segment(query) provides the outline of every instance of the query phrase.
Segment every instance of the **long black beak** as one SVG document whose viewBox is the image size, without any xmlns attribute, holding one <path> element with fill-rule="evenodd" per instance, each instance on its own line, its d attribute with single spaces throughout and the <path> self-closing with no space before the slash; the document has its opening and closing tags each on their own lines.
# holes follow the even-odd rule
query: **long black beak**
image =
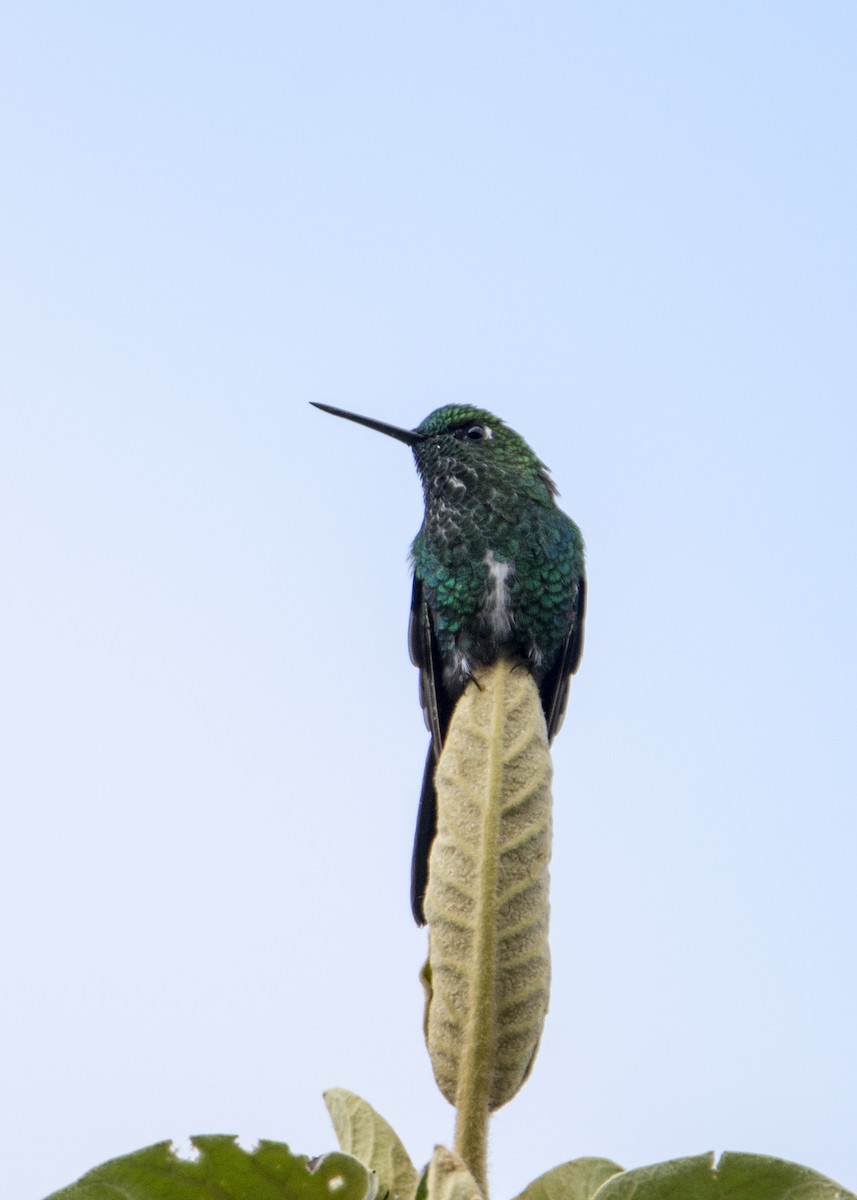
<svg viewBox="0 0 857 1200">
<path fill-rule="evenodd" d="M 355 414 L 338 408 L 315 402 L 310 402 L 314 407 L 331 414 L 357 423 L 392 437 L 412 447 L 425 439 L 425 435 L 413 430 L 406 430 L 380 421 Z"/>
</svg>

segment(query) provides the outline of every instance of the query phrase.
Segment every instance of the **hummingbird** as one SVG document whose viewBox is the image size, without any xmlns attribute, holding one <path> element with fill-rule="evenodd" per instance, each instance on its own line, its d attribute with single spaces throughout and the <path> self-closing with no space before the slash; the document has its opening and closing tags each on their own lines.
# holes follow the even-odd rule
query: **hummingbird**
<svg viewBox="0 0 857 1200">
<path fill-rule="evenodd" d="M 477 671 L 504 656 L 531 672 L 539 691 L 550 742 L 560 729 L 567 704 L 570 678 L 577 670 L 582 653 L 586 595 L 583 537 L 577 525 L 556 505 L 557 490 L 546 468 L 522 437 L 489 411 L 467 405 L 448 405 L 431 412 L 415 429 L 409 430 L 313 401 L 314 407 L 387 435 L 411 447 L 424 490 L 424 521 L 411 546 L 413 580 L 408 639 L 411 658 L 420 673 L 420 698 L 431 740 L 424 773 L 412 859 L 411 906 L 417 925 L 425 925 L 424 898 L 428 880 L 429 855 L 438 824 L 434 776 L 455 704 Z"/>
</svg>

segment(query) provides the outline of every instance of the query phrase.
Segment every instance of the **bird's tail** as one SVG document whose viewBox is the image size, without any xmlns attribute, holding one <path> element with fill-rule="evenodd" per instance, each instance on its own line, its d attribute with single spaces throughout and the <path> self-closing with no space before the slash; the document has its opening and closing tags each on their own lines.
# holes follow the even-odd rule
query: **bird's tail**
<svg viewBox="0 0 857 1200">
<path fill-rule="evenodd" d="M 419 805 L 412 860 L 411 877 L 411 905 L 414 918 L 418 926 L 425 926 L 424 901 L 428 880 L 428 867 L 430 850 L 435 837 L 437 826 L 437 803 L 434 778 L 437 762 L 433 744 L 429 744 Z"/>
</svg>

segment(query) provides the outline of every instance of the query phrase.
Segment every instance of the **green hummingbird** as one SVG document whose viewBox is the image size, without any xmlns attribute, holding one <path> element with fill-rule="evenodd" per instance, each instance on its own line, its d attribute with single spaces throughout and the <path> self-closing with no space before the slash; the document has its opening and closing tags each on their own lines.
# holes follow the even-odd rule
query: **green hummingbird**
<svg viewBox="0 0 857 1200">
<path fill-rule="evenodd" d="M 455 705 L 477 668 L 506 655 L 532 672 L 540 694 L 550 740 L 558 733 L 566 708 L 570 677 L 577 670 L 582 652 L 586 588 L 583 539 L 578 526 L 555 505 L 556 489 L 546 468 L 522 437 L 489 412 L 466 404 L 439 407 L 411 431 L 320 403 L 314 407 L 393 437 L 411 447 L 423 488 L 425 508 L 423 523 L 411 547 L 413 584 L 409 630 L 410 656 L 420 672 L 420 697 L 431 739 L 423 781 L 412 860 L 411 906 L 417 925 L 425 924 L 424 904 L 430 850 L 438 826 L 434 774 Z"/>
</svg>

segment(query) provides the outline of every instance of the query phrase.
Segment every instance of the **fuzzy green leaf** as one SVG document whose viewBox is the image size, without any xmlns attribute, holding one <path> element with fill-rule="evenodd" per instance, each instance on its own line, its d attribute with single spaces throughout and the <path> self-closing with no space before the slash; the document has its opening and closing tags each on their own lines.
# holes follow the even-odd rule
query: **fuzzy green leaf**
<svg viewBox="0 0 857 1200">
<path fill-rule="evenodd" d="M 771 1157 L 749 1154 L 725 1153 L 714 1166 L 714 1154 L 708 1154 L 675 1160 L 626 1172 L 609 1180 L 596 1193 L 597 1200 L 664 1200 L 771 1200 L 857 1200 L 853 1194 L 811 1169 Z"/>
<path fill-rule="evenodd" d="M 610 1160 L 599 1158 L 579 1158 L 556 1167 L 537 1178 L 518 1196 L 516 1200 L 591 1200 L 605 1181 L 622 1172 L 622 1168 Z"/>
<path fill-rule="evenodd" d="M 438 826 L 432 849 L 425 906 L 430 930 L 426 1025 L 427 1041 L 435 1077 L 444 1096 L 461 1110 L 471 1104 L 495 1110 L 515 1096 L 530 1072 L 541 1035 L 549 998 L 548 874 L 551 840 L 551 765 L 543 711 L 534 679 L 528 671 L 500 660 L 467 686 L 453 713 L 437 772 Z"/>
<path fill-rule="evenodd" d="M 332 1153 L 315 1162 L 310 1171 L 307 1157 L 293 1155 L 285 1144 L 262 1140 L 251 1154 L 241 1149 L 232 1136 L 207 1135 L 191 1138 L 200 1155 L 195 1162 L 177 1158 L 170 1142 L 163 1142 L 108 1162 L 87 1173 L 78 1182 L 53 1194 L 48 1200 L 164 1200 L 270 1200 L 366 1200 L 376 1195 L 373 1180 L 362 1164 L 344 1153 Z"/>
<path fill-rule="evenodd" d="M 413 1200 L 419 1176 L 402 1143 L 388 1122 L 375 1111 L 365 1100 L 345 1089 L 335 1088 L 324 1092 L 324 1098 L 342 1151 L 354 1157 L 375 1173 L 379 1196 L 397 1197 L 401 1200 Z"/>
<path fill-rule="evenodd" d="M 426 1190 L 427 1200 L 484 1200 L 483 1193 L 459 1156 L 443 1146 L 436 1146 L 426 1174 Z"/>
<path fill-rule="evenodd" d="M 809 1200 L 857 1200 L 854 1194 L 810 1168 L 775 1158 L 757 1155 L 731 1152 L 722 1154 L 717 1164 L 716 1170 L 722 1196 L 756 1200 Z"/>
</svg>

